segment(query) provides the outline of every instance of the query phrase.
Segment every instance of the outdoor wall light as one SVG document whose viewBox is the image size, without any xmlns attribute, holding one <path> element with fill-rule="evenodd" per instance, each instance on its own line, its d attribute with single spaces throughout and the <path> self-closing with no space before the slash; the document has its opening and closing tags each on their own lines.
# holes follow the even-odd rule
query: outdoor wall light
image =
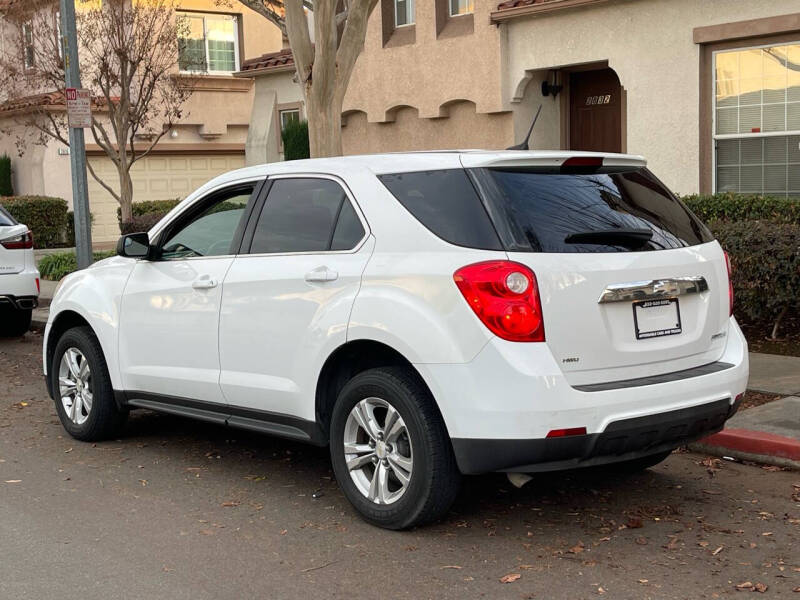
<svg viewBox="0 0 800 600">
<path fill-rule="evenodd" d="M 541 89 L 542 95 L 546 97 L 550 95 L 555 99 L 559 93 L 563 90 L 563 85 L 557 83 L 558 71 L 552 70 L 551 72 L 553 83 L 549 83 L 549 78 L 543 81 L 541 85 Z"/>
<path fill-rule="evenodd" d="M 177 130 L 173 129 L 172 129 L 170 133 L 170 137 L 175 140 L 178 136 L 179 135 Z"/>
</svg>

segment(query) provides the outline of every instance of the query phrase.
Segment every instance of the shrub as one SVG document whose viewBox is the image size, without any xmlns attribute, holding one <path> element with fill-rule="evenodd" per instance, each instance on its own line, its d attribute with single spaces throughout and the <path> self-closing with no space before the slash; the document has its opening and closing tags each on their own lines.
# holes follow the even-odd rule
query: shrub
<svg viewBox="0 0 800 600">
<path fill-rule="evenodd" d="M 167 213 L 179 203 L 182 199 L 176 198 L 177 199 L 133 202 L 132 207 L 132 216 L 135 217 L 155 212 L 160 213 L 163 215 Z M 117 214 L 118 222 L 121 222 L 121 208 L 117 207 Z"/>
<path fill-rule="evenodd" d="M 68 274 L 77 270 L 77 260 L 75 251 L 71 251 L 47 255 L 41 258 L 38 264 L 38 268 L 43 279 L 58 281 Z M 105 252 L 94 252 L 93 256 L 94 262 L 115 255 L 115 251 L 107 251 Z"/>
<path fill-rule="evenodd" d="M 151 212 L 140 215 L 134 215 L 133 220 L 128 223 L 120 223 L 120 230 L 122 235 L 126 235 L 132 233 L 148 231 L 150 229 L 168 213 L 164 212 Z"/>
<path fill-rule="evenodd" d="M 64 199 L 44 196 L 17 196 L 9 198 L 0 198 L 0 202 L 16 220 L 27 225 L 34 234 L 34 242 L 37 248 L 49 248 L 62 246 L 66 240 L 67 232 L 67 203 Z"/>
<path fill-rule="evenodd" d="M 0 155 L 0 197 L 14 196 L 12 180 L 12 175 L 11 160 L 9 156 L 5 154 Z"/>
<path fill-rule="evenodd" d="M 732 276 L 736 298 L 736 310 L 752 319 L 771 319 L 773 323 L 772 338 L 776 337 L 783 317 L 790 310 L 800 309 L 800 223 L 782 223 L 771 221 L 724 221 L 718 220 L 707 223 L 717 239 L 730 255 L 733 272 Z"/>
<path fill-rule="evenodd" d="M 714 195 L 692 195 L 681 197 L 687 205 L 702 221 L 709 222 L 717 220 L 728 221 L 757 220 L 768 220 L 776 222 L 800 224 L 800 198 L 791 198 L 772 196 L 737 194 L 728 192 Z"/>
<path fill-rule="evenodd" d="M 289 121 L 281 133 L 284 149 L 284 159 L 289 160 L 304 159 L 310 157 L 308 130 L 308 121 Z"/>
</svg>

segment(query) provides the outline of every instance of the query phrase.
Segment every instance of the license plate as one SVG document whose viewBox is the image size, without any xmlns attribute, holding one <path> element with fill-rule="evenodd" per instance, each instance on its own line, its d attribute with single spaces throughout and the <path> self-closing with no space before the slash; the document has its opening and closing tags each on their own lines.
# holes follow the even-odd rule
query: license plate
<svg viewBox="0 0 800 600">
<path fill-rule="evenodd" d="M 680 334 L 682 330 L 678 298 L 661 299 L 633 302 L 633 311 L 636 339 L 645 339 Z"/>
</svg>

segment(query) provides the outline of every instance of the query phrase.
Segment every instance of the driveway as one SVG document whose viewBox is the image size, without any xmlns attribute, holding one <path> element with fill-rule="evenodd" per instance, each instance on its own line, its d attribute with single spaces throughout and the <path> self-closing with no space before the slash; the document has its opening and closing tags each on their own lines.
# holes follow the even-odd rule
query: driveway
<svg viewBox="0 0 800 600">
<path fill-rule="evenodd" d="M 447 521 L 403 533 L 381 531 L 359 520 L 335 486 L 326 450 L 143 411 L 133 413 L 122 439 L 93 445 L 74 441 L 62 431 L 41 377 L 39 333 L 20 339 L 0 343 L 0 598 L 114 599 L 119 598 L 217 599 L 224 598 L 595 598 L 716 598 L 737 595 L 736 586 L 773 595 L 800 590 L 800 473 L 712 459 L 693 453 L 676 453 L 658 468 L 627 478 L 597 471 L 537 477 L 522 489 L 513 488 L 502 474 L 468 478 Z"/>
</svg>

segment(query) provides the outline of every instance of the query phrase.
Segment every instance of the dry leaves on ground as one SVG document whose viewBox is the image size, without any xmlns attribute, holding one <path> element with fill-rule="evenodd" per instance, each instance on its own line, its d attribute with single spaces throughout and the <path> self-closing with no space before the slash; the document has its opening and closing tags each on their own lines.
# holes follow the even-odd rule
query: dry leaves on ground
<svg viewBox="0 0 800 600">
<path fill-rule="evenodd" d="M 521 578 L 521 574 L 517 573 L 509 573 L 500 578 L 500 582 L 505 584 L 509 583 L 514 582 Z"/>
</svg>

